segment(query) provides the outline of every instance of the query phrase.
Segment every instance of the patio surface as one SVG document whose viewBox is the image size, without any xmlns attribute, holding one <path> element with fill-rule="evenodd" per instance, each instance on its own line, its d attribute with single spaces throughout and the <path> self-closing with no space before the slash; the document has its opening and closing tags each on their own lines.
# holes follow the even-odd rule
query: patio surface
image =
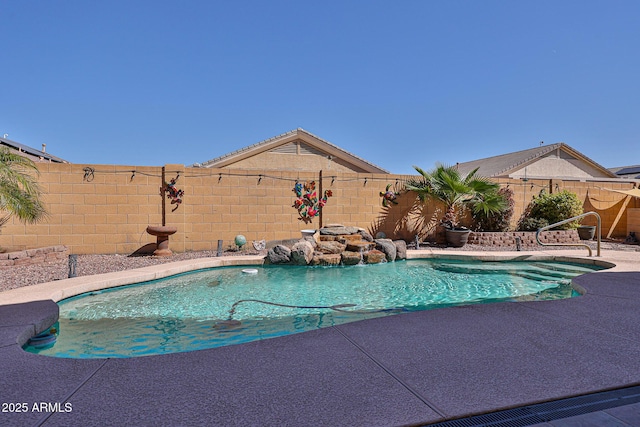
<svg viewBox="0 0 640 427">
<path fill-rule="evenodd" d="M 212 259 L 187 261 L 104 275 L 80 277 L 0 293 L 0 425 L 23 426 L 161 425 L 360 426 L 420 425 L 640 384 L 640 252 L 604 251 L 602 257 L 585 258 L 585 251 L 507 252 L 462 252 L 425 250 L 409 252 L 410 257 L 535 258 L 577 257 L 615 263 L 616 267 L 573 279 L 587 291 L 582 297 L 565 300 L 473 305 L 411 313 L 368 320 L 278 338 L 201 351 L 126 359 L 61 359 L 25 353 L 20 346 L 34 334 L 49 327 L 57 317 L 57 305 L 52 301 L 99 287 L 121 284 L 224 263 L 252 262 L 251 258 L 231 260 Z M 622 425 L 640 425 L 640 408 L 633 404 L 624 411 L 590 413 L 593 420 L 609 417 Z M 6 411 L 12 403 L 27 404 L 24 412 Z M 543 425 L 574 425 L 568 418 Z M 51 404 L 40 412 L 40 401 Z"/>
</svg>

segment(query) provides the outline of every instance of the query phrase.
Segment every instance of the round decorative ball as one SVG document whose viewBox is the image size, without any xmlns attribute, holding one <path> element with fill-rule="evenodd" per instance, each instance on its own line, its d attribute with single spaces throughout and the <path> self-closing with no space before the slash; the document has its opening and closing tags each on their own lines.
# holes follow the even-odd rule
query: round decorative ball
<svg viewBox="0 0 640 427">
<path fill-rule="evenodd" d="M 375 238 L 379 239 L 383 239 L 386 238 L 386 233 L 385 233 L 381 231 L 380 231 L 376 233 Z"/>
<path fill-rule="evenodd" d="M 242 235 L 239 235 L 235 236 L 235 244 L 240 247 L 244 246 L 247 242 L 246 237 Z"/>
</svg>

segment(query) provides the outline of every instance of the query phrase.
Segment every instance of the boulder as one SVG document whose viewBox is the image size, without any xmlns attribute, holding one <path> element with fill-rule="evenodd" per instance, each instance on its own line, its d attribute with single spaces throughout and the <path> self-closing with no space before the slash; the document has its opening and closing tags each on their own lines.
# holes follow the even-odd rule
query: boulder
<svg viewBox="0 0 640 427">
<path fill-rule="evenodd" d="M 353 235 L 342 235 L 334 236 L 337 240 L 343 243 L 348 243 L 346 242 L 352 241 L 359 242 L 363 240 L 359 234 L 355 234 Z"/>
<path fill-rule="evenodd" d="M 346 265 L 355 265 L 359 264 L 362 260 L 361 256 L 363 256 L 358 252 L 348 251 L 344 251 L 341 255 L 341 259 L 343 264 Z"/>
<path fill-rule="evenodd" d="M 385 253 L 376 249 L 372 249 L 374 250 L 369 251 L 364 254 L 364 261 L 368 264 L 375 264 L 383 262 L 387 259 Z"/>
<path fill-rule="evenodd" d="M 358 233 L 363 241 L 373 242 L 374 240 L 373 236 L 371 236 L 371 234 L 365 230 L 359 230 Z"/>
<path fill-rule="evenodd" d="M 391 262 L 395 261 L 397 255 L 397 251 L 396 246 L 391 239 L 376 239 L 375 241 L 376 245 L 376 249 L 380 250 L 385 254 L 387 261 Z"/>
<path fill-rule="evenodd" d="M 319 265 L 330 266 L 339 265 L 341 261 L 341 254 L 316 254 L 313 258 L 311 264 L 314 265 Z"/>
<path fill-rule="evenodd" d="M 316 247 L 318 242 L 316 240 L 314 236 L 305 236 L 302 240 L 310 243 L 315 250 Z"/>
<path fill-rule="evenodd" d="M 357 241 L 354 242 L 348 241 L 346 242 L 347 246 L 346 248 L 348 251 L 359 252 L 365 252 L 371 250 L 375 248 L 375 243 L 373 242 Z"/>
<path fill-rule="evenodd" d="M 282 245 L 277 245 L 269 250 L 267 256 L 269 263 L 274 264 L 280 264 L 287 263 L 291 262 L 291 249 L 286 246 Z"/>
<path fill-rule="evenodd" d="M 407 255 L 407 245 L 405 241 L 403 240 L 395 240 L 393 242 L 396 247 L 396 260 L 402 260 L 406 259 Z"/>
<path fill-rule="evenodd" d="M 313 258 L 314 249 L 311 243 L 307 241 L 302 240 L 294 244 L 291 249 L 291 259 L 295 265 L 306 265 L 310 263 Z"/>
<path fill-rule="evenodd" d="M 320 235 L 347 235 L 356 234 L 359 230 L 355 227 L 345 226 L 338 226 L 334 227 L 324 227 L 320 229 Z"/>
<path fill-rule="evenodd" d="M 317 244 L 316 251 L 327 254 L 339 254 L 346 249 L 346 245 L 337 241 L 322 241 Z"/>
</svg>

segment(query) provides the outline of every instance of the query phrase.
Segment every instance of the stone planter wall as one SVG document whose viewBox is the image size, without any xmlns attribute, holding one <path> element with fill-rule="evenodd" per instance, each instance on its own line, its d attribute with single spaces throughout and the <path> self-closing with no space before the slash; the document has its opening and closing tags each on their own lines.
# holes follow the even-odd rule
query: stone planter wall
<svg viewBox="0 0 640 427">
<path fill-rule="evenodd" d="M 66 246 L 60 245 L 58 246 L 54 246 L 14 252 L 0 253 L 0 269 L 15 266 L 40 264 L 48 262 L 54 262 L 59 260 L 68 259 L 69 251 Z"/>
<path fill-rule="evenodd" d="M 516 237 L 520 238 L 522 246 L 539 246 L 535 239 L 536 232 L 472 232 L 469 237 L 468 243 L 486 246 L 516 246 Z M 541 232 L 540 239 L 543 243 L 563 243 L 581 243 L 577 231 L 578 230 L 553 230 Z"/>
</svg>

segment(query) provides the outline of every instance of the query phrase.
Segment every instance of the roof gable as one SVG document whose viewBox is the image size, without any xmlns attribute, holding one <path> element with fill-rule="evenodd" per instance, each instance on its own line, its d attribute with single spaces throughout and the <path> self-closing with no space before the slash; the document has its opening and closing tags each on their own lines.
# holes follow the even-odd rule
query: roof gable
<svg viewBox="0 0 640 427">
<path fill-rule="evenodd" d="M 377 173 L 389 173 L 388 171 L 353 154 L 303 129 L 299 128 L 289 132 L 270 138 L 249 146 L 229 153 L 194 166 L 209 168 L 224 168 L 264 153 L 312 155 L 322 156 L 335 163 L 340 164 L 356 172 Z"/>
<path fill-rule="evenodd" d="M 581 169 L 586 176 L 614 178 L 617 176 L 610 171 L 576 150 L 564 143 L 555 143 L 557 144 L 544 145 L 530 149 L 486 158 L 458 164 L 458 170 L 465 175 L 478 167 L 478 175 L 489 177 L 504 177 L 520 174 L 527 167 L 551 157 L 555 154 L 558 158 L 562 158 L 568 161 L 572 165 L 575 170 Z M 547 174 L 559 173 L 548 169 Z M 563 176 L 554 176 L 559 178 Z"/>
</svg>

